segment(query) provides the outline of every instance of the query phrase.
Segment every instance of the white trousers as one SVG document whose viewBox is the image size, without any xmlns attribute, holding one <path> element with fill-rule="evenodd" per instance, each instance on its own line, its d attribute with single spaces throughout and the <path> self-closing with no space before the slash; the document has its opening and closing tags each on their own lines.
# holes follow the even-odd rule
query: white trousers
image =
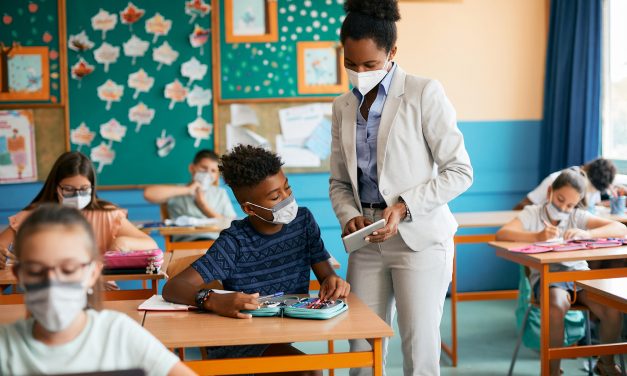
<svg viewBox="0 0 627 376">
<path fill-rule="evenodd" d="M 421 375 L 436 376 L 440 374 L 439 358 L 441 349 L 440 325 L 445 297 L 452 275 L 454 244 L 452 239 L 420 251 L 413 251 L 406 244 L 399 234 L 382 243 L 372 244 L 349 254 L 347 280 L 351 285 L 351 290 L 379 316 L 391 326 L 396 313 L 398 313 L 398 323 L 402 344 L 404 376 L 416 376 Z M 351 351 L 366 351 L 372 348 L 366 340 L 350 340 Z M 380 219 L 381 210 L 366 209 L 364 215 L 374 220 Z M 371 369 L 351 369 L 350 376 L 372 375 Z M 383 339 L 383 366 L 385 374 L 388 340 Z"/>
</svg>

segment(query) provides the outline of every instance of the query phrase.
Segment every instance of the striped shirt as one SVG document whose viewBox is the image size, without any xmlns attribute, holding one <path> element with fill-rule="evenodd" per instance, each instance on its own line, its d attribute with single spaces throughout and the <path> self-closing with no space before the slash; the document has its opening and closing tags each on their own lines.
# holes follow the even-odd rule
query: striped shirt
<svg viewBox="0 0 627 376">
<path fill-rule="evenodd" d="M 258 232 L 253 228 L 248 219 L 234 221 L 228 229 L 222 231 L 206 254 L 193 263 L 192 267 L 198 272 L 206 283 L 215 280 L 221 280 L 225 289 L 250 293 L 258 292 L 263 295 L 281 292 L 288 294 L 297 294 L 308 293 L 311 265 L 330 259 L 329 255 L 320 236 L 320 230 L 311 212 L 306 208 L 300 207 L 295 219 L 275 234 L 265 235 Z"/>
</svg>

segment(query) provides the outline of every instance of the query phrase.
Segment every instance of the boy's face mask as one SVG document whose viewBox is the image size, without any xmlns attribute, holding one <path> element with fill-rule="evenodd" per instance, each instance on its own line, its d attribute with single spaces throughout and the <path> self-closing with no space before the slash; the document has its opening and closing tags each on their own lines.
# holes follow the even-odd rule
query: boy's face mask
<svg viewBox="0 0 627 376">
<path fill-rule="evenodd" d="M 203 190 L 208 190 L 211 185 L 212 185 L 214 181 L 212 173 L 205 171 L 199 171 L 194 173 L 193 179 L 200 184 Z"/>
<path fill-rule="evenodd" d="M 248 204 L 271 212 L 273 217 L 274 218 L 270 221 L 262 217 L 255 213 L 255 217 L 256 216 L 266 222 L 276 224 L 288 224 L 295 219 L 298 211 L 298 206 L 292 193 L 288 197 L 271 208 L 267 208 L 250 202 L 245 202 Z"/>
</svg>

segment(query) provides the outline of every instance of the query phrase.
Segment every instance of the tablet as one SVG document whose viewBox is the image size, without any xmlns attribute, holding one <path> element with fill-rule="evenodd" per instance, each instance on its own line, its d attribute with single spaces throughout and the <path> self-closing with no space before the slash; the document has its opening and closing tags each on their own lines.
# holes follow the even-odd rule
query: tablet
<svg viewBox="0 0 627 376">
<path fill-rule="evenodd" d="M 350 253 L 351 252 L 361 248 L 369 244 L 369 243 L 365 241 L 365 238 L 373 232 L 384 227 L 385 227 L 385 219 L 382 219 L 369 225 L 342 238 L 346 251 Z"/>
</svg>

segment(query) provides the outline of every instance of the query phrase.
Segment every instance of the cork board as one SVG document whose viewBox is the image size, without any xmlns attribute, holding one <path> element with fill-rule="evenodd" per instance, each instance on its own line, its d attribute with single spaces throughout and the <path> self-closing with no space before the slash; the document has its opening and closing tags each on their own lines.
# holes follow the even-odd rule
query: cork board
<svg viewBox="0 0 627 376">
<path fill-rule="evenodd" d="M 52 166 L 60 154 L 65 153 L 65 124 L 63 112 L 63 108 L 38 108 L 33 110 L 34 116 L 36 154 L 37 158 L 38 180 L 44 182 Z"/>
</svg>

